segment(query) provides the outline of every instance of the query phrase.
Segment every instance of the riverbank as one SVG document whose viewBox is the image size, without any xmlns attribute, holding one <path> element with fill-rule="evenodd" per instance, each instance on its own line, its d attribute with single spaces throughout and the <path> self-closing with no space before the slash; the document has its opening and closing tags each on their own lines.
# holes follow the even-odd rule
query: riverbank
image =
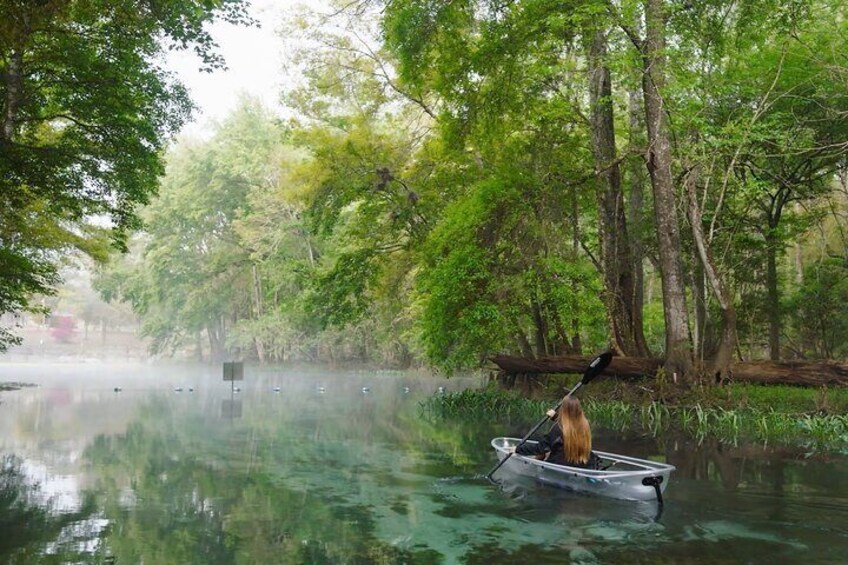
<svg viewBox="0 0 848 565">
<path fill-rule="evenodd" d="M 742 441 L 802 446 L 811 450 L 848 453 L 848 388 L 823 388 L 815 389 L 777 385 L 732 384 L 720 387 L 694 388 L 685 392 L 673 385 L 654 381 L 648 386 L 627 381 L 597 379 L 578 393 L 588 417 L 593 424 L 615 430 L 638 430 L 655 437 L 679 430 L 698 439 L 714 438 L 732 444 Z M 512 421 L 532 421 L 556 403 L 575 382 L 574 378 L 557 377 L 548 380 L 544 389 L 536 391 L 531 399 L 518 391 L 507 391 L 492 387 L 482 390 L 471 390 L 432 398 L 423 404 L 423 409 L 432 415 L 445 418 L 494 418 Z"/>
<path fill-rule="evenodd" d="M 0 392 L 14 391 L 24 388 L 38 386 L 32 383 L 12 382 L 0 382 Z"/>
</svg>

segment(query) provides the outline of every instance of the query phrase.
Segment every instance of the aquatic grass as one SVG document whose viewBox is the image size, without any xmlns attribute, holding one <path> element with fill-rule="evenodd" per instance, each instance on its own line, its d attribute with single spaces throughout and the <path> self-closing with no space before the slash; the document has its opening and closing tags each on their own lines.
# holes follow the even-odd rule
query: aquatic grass
<svg viewBox="0 0 848 565">
<path fill-rule="evenodd" d="M 765 444 L 775 443 L 800 445 L 819 451 L 848 451 L 848 415 L 785 411 L 754 408 L 749 403 L 735 407 L 695 405 L 677 406 L 654 400 L 642 405 L 618 399 L 609 400 L 590 398 L 582 400 L 587 416 L 593 425 L 619 431 L 640 429 L 652 436 L 660 437 L 667 433 L 683 431 L 701 441 L 710 436 L 735 445 L 741 441 L 752 441 Z M 491 389 L 471 390 L 434 396 L 421 403 L 422 410 L 432 416 L 449 419 L 478 419 L 529 422 L 536 419 L 553 405 L 555 401 L 527 399 L 514 393 Z"/>
<path fill-rule="evenodd" d="M 835 439 L 844 443 L 848 443 L 848 416 L 844 415 L 806 415 L 798 421 L 797 425 L 802 431 L 803 435 L 807 436 L 813 447 L 819 447 L 826 446 L 832 443 Z"/>
<path fill-rule="evenodd" d="M 731 409 L 719 408 L 712 412 L 713 425 L 718 435 L 723 439 L 735 445 L 738 442 L 741 430 L 740 411 Z"/>
<path fill-rule="evenodd" d="M 656 436 L 659 432 L 667 428 L 670 422 L 670 412 L 668 407 L 664 404 L 658 401 L 654 401 L 649 404 L 642 406 L 640 412 L 641 422 L 643 427 L 649 430 Z"/>
<path fill-rule="evenodd" d="M 681 429 L 686 432 L 691 434 L 701 441 L 707 436 L 711 426 L 710 419 L 710 413 L 699 404 L 692 407 L 682 407 L 677 410 L 678 421 Z"/>
<path fill-rule="evenodd" d="M 587 416 L 591 421 L 608 428 L 623 431 L 632 427 L 635 416 L 635 409 L 633 405 L 622 401 L 613 400 L 611 401 L 600 401 L 592 399 L 588 399 L 583 401 L 584 410 Z"/>
<path fill-rule="evenodd" d="M 772 427 L 771 427 L 768 416 L 764 414 L 755 419 L 754 426 L 754 436 L 760 441 L 767 443 L 769 438 Z"/>
<path fill-rule="evenodd" d="M 435 395 L 423 401 L 419 405 L 421 410 L 431 416 L 446 419 L 496 419 L 500 420 L 527 419 L 540 413 L 540 402 L 521 397 L 515 394 L 492 389 L 475 390 L 467 389 L 459 392 Z M 541 408 L 542 413 L 548 408 Z"/>
</svg>

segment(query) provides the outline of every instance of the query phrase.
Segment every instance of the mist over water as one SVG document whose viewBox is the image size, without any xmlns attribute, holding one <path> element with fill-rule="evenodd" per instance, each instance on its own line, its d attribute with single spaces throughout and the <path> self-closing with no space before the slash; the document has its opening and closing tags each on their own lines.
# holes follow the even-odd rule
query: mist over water
<svg viewBox="0 0 848 565">
<path fill-rule="evenodd" d="M 844 456 L 805 453 L 798 449 L 698 442 L 684 437 L 656 439 L 595 429 L 597 449 L 668 461 L 676 465 L 662 513 L 655 503 L 626 502 L 573 494 L 504 474 L 498 486 L 481 479 L 496 461 L 488 442 L 496 435 L 522 436 L 532 422 L 447 422 L 430 418 L 419 403 L 444 387 L 450 392 L 483 384 L 478 378 L 442 379 L 426 375 L 385 372 L 245 368 L 244 382 L 224 383 L 220 367 L 201 365 L 10 363 L 0 365 L 0 382 L 31 382 L 39 386 L 0 394 L 0 524 L 0 562 L 23 563 L 52 559 L 64 562 L 173 563 L 292 563 L 703 562 L 840 562 L 848 552 L 848 462 Z"/>
</svg>

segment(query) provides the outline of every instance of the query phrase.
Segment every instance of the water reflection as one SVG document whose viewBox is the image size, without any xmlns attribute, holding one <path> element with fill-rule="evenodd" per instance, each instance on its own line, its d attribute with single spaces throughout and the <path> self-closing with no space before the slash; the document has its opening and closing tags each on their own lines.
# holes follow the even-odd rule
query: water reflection
<svg viewBox="0 0 848 565">
<path fill-rule="evenodd" d="M 242 416 L 243 403 L 240 399 L 236 400 L 232 399 L 221 399 L 221 418 L 226 419 L 230 419 L 241 418 Z"/>
<path fill-rule="evenodd" d="M 73 511 L 43 489 L 41 484 L 33 481 L 30 474 L 25 471 L 26 463 L 18 457 L 6 454 L 0 457 L 0 558 L 6 563 L 29 563 L 38 561 L 42 555 L 67 555 L 91 553 L 97 549 L 96 540 L 104 522 L 95 518 L 96 508 L 92 496 L 86 496 Z"/>
<path fill-rule="evenodd" d="M 214 375 L 159 375 L 154 387 L 121 375 L 124 391 L 117 396 L 110 381 L 95 389 L 59 385 L 5 395 L 0 424 L 10 433 L 0 440 L 0 451 L 10 463 L 0 505 L 0 540 L 0 562 L 30 562 L 45 554 L 62 554 L 60 561 L 139 563 L 438 563 L 560 562 L 757 561 L 774 556 L 784 562 L 809 558 L 837 561 L 848 549 L 848 478 L 844 458 L 809 457 L 795 451 L 669 438 L 661 441 L 597 429 L 596 444 L 603 450 L 665 460 L 679 467 L 667 491 L 665 513 L 658 519 L 656 503 L 609 500 L 565 492 L 516 476 L 493 487 L 481 476 L 496 460 L 488 442 L 494 435 L 523 435 L 526 423 L 511 424 L 431 421 L 420 416 L 418 402 L 445 385 L 437 380 L 363 374 L 288 375 L 270 372 L 247 379 L 237 399 Z M 194 394 L 173 394 L 174 381 L 194 388 Z M 477 383 L 450 381 L 450 390 Z"/>
</svg>

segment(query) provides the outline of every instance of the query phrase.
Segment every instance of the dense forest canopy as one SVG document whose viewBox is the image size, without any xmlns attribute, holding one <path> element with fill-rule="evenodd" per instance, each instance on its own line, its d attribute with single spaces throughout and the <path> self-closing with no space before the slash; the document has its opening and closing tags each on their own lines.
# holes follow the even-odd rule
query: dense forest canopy
<svg viewBox="0 0 848 565">
<path fill-rule="evenodd" d="M 130 302 L 158 353 L 180 352 L 218 359 L 235 354 L 268 362 L 288 360 L 363 360 L 398 366 L 425 364 L 451 371 L 476 366 L 490 354 L 507 353 L 533 357 L 588 352 L 611 346 L 622 355 L 661 357 L 682 379 L 704 370 L 720 374 L 741 358 L 838 358 L 848 356 L 847 252 L 843 218 L 848 210 L 848 59 L 845 5 L 837 1 L 755 0 L 744 2 L 600 1 L 347 0 L 328 13 L 299 12 L 280 34 L 298 49 L 289 55 L 300 78 L 281 95 L 293 118 L 283 121 L 249 97 L 205 140 L 183 140 L 169 150 L 158 196 L 143 209 L 144 228 L 130 242 L 130 253 L 103 268 L 96 285 L 105 298 Z M 133 211 L 153 193 L 163 139 L 180 124 L 185 96 L 142 59 L 127 71 L 158 86 L 137 92 L 134 114 L 108 135 L 72 120 L 50 121 L 52 99 L 26 98 L 2 147 L 19 170 L 4 194 L 52 195 L 66 206 L 37 209 L 59 227 L 99 212 L 112 214 L 119 235 L 135 227 Z M 25 208 L 16 204 L 1 216 L 4 234 L 21 230 L 19 240 L 3 234 L 3 253 L 31 262 L 32 283 L 20 278 L 15 297 L 50 287 L 55 249 L 94 241 L 70 229 L 50 240 L 33 221 L 20 228 Z M 153 29 L 207 46 L 197 27 L 174 30 L 152 13 L 138 25 L 138 41 L 150 50 Z M 35 145 L 70 143 L 61 163 L 13 160 L 16 151 L 28 151 L 27 139 Z M 15 96 L 13 33 L 3 33 L 5 117 Z M 126 116 L 130 109 L 108 107 L 125 101 L 90 99 L 92 115 Z M 222 3 L 217 14 L 238 20 L 238 6 Z M 63 26 L 88 12 L 61 11 Z M 45 31 L 33 45 L 54 50 Z M 45 3 L 61 7 L 119 3 Z M 20 303 L 2 303 L 3 312 L 27 307 Z"/>
</svg>

